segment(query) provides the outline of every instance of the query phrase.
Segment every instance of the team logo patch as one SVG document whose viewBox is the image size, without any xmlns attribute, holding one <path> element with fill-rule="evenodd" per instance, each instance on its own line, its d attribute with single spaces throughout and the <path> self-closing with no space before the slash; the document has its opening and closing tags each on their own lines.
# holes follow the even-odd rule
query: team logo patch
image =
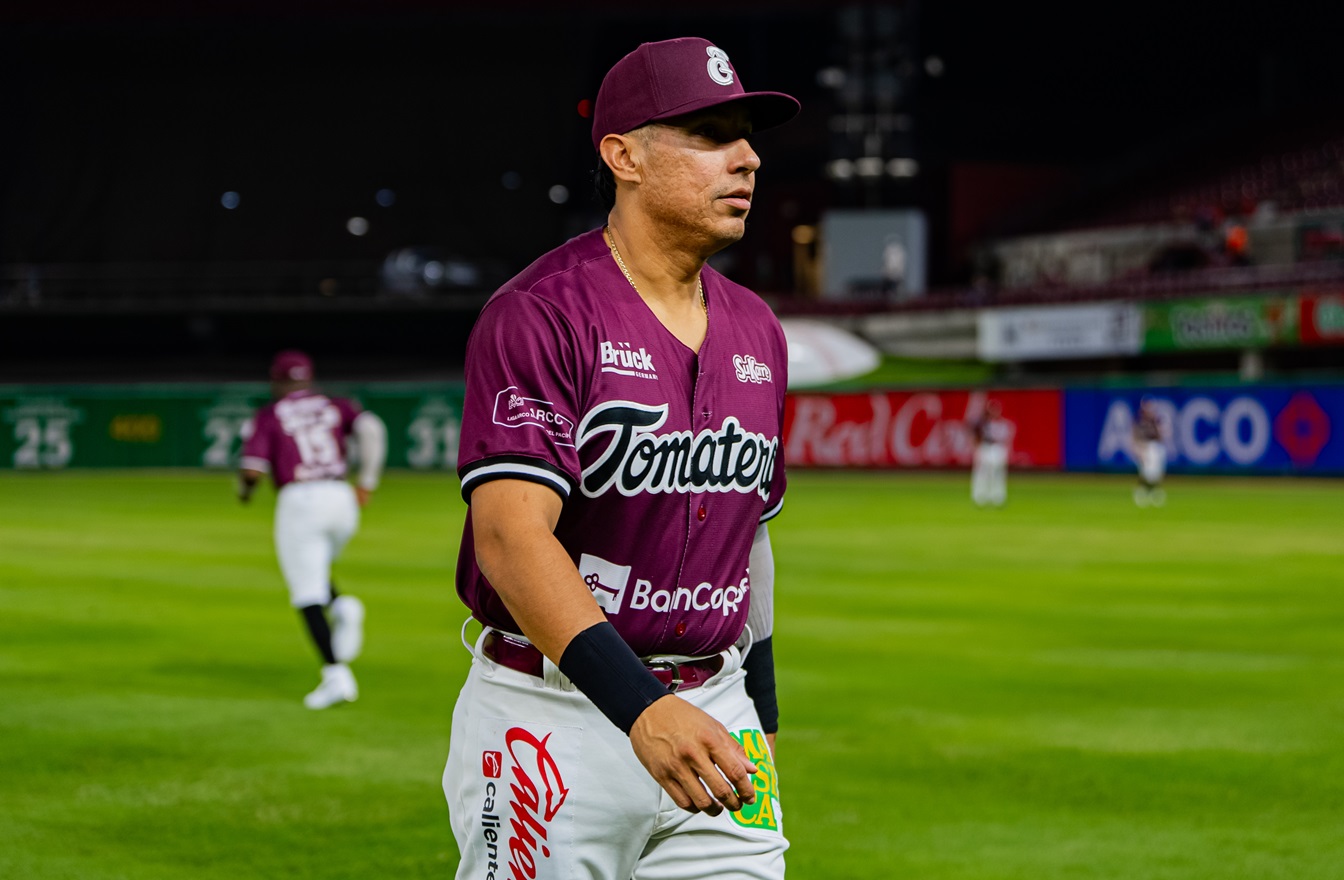
<svg viewBox="0 0 1344 880">
<path fill-rule="evenodd" d="M 515 386 L 511 386 L 497 393 L 492 420 L 495 424 L 511 428 L 535 427 L 543 430 L 560 446 L 574 446 L 574 420 L 562 413 L 549 401 L 523 396 Z"/>
<path fill-rule="evenodd" d="M 735 823 L 743 827 L 774 831 L 780 831 L 780 797 L 777 773 L 764 733 L 758 730 L 742 730 L 731 734 L 743 747 L 747 757 L 757 766 L 757 773 L 752 777 L 756 795 L 755 803 L 744 807 L 739 811 L 729 813 Z"/>
<path fill-rule="evenodd" d="M 599 347 L 599 352 L 602 372 L 654 380 L 658 378 L 651 356 L 643 347 L 636 349 L 628 342 L 613 343 L 608 341 L 602 341 Z"/>
<path fill-rule="evenodd" d="M 736 377 L 740 382 L 757 384 L 772 383 L 772 374 L 770 368 L 765 364 L 758 362 L 754 356 L 734 355 L 733 361 Z"/>
<path fill-rule="evenodd" d="M 707 64 L 707 71 L 712 80 L 722 86 L 730 86 L 733 82 L 733 71 L 726 53 L 717 47 L 711 46 L 706 49 L 709 58 Z"/>
<path fill-rule="evenodd" d="M 495 779 L 500 778 L 502 767 L 502 756 L 500 752 L 496 751 L 484 751 L 482 757 L 482 772 L 485 777 Z"/>
</svg>

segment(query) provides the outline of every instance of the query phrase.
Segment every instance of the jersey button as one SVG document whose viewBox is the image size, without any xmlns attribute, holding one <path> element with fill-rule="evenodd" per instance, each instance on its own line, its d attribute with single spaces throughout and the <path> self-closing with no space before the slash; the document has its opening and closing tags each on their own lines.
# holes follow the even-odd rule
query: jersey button
<svg viewBox="0 0 1344 880">
<path fill-rule="evenodd" d="M 702 505 L 698 507 L 697 515 L 697 519 L 702 522 L 706 519 L 707 515 L 706 508 Z"/>
</svg>

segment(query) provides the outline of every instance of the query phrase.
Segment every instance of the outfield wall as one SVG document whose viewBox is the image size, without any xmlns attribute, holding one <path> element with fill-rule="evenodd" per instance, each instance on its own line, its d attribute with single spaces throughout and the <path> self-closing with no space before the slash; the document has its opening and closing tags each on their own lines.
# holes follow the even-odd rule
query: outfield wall
<svg viewBox="0 0 1344 880">
<path fill-rule="evenodd" d="M 794 467 L 961 468 L 969 466 L 973 445 L 965 423 L 991 399 L 998 401 L 1013 432 L 1011 466 L 1022 469 L 1082 471 L 1132 471 L 1127 442 L 1140 398 L 1153 398 L 1172 429 L 1168 444 L 1169 470 L 1180 473 L 1344 475 L 1344 384 L 1262 384 L 1212 387 L 1086 387 L 986 390 L 908 390 L 837 394 L 799 393 L 789 395 L 785 419 L 784 459 Z M 0 386 L 0 468 L 26 470 L 120 467 L 195 467 L 230 469 L 237 465 L 240 426 L 270 395 L 264 383 L 222 385 Z M 463 389 L 459 383 L 391 383 L 351 385 L 331 384 L 329 392 L 356 398 L 388 423 L 389 467 L 449 471 L 455 466 Z"/>
<path fill-rule="evenodd" d="M 20 469 L 54 469 L 85 467 L 198 467 L 227 469 L 236 467 L 241 445 L 239 430 L 252 413 L 270 398 L 269 386 L 263 383 L 210 385 L 151 385 L 63 387 L 0 387 L 0 467 Z M 388 426 L 388 462 L 391 467 L 422 469 L 454 469 L 463 390 L 460 383 L 429 383 L 346 385 L 332 383 L 324 386 L 330 393 L 352 397 L 381 416 Z"/>
</svg>

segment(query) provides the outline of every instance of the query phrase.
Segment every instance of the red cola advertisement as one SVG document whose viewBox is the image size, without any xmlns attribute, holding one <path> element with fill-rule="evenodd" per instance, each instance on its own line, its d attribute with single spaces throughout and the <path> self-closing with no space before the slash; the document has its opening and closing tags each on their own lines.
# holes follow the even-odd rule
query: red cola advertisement
<svg viewBox="0 0 1344 880">
<path fill-rule="evenodd" d="M 1300 318 L 1299 322 L 1301 342 L 1305 345 L 1344 345 L 1344 290 L 1331 292 L 1314 292 L 1300 297 Z"/>
<path fill-rule="evenodd" d="M 1010 466 L 1022 468 L 1059 469 L 1062 465 L 1062 398 L 1059 390 L 1008 390 L 1000 391 L 929 391 L 832 394 L 790 394 L 785 404 L 784 453 L 788 466 L 907 468 L 969 467 L 974 445 L 970 424 L 992 399 L 1001 405 L 1000 417 L 1011 426 Z"/>
</svg>

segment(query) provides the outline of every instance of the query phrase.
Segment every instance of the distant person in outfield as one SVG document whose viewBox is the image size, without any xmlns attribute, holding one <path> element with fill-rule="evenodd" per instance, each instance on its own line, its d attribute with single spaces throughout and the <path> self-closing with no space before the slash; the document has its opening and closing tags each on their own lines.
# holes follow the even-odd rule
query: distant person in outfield
<svg viewBox="0 0 1344 880">
<path fill-rule="evenodd" d="M 1162 486 L 1166 468 L 1166 445 L 1168 428 L 1158 409 L 1155 401 L 1145 398 L 1141 403 L 1133 429 L 1133 447 L 1132 456 L 1138 466 L 1138 485 L 1134 488 L 1133 495 L 1135 504 L 1141 507 L 1162 505 L 1165 501 L 1165 492 Z"/>
<path fill-rule="evenodd" d="M 783 328 L 759 296 L 716 272 L 707 260 L 743 237 L 761 162 L 750 142 L 755 131 L 791 119 L 798 101 L 778 93 L 745 93 L 725 51 L 701 38 L 643 44 L 611 68 L 598 91 L 593 118 L 597 192 L 608 211 L 607 222 L 544 255 L 497 291 L 484 308 L 469 339 L 458 472 L 468 510 L 457 570 L 457 592 L 483 627 L 455 713 L 443 782 L 461 858 L 456 877 L 607 878 L 611 880 L 781 880 L 786 846 L 772 755 L 778 722 L 771 646 L 773 563 L 766 523 L 782 508 L 786 477 L 780 451 L 788 360 Z"/>
<path fill-rule="evenodd" d="M 1006 489 L 1007 467 L 1013 426 L 1001 417 L 1001 403 L 997 400 L 988 400 L 977 417 L 972 421 L 970 429 L 975 441 L 975 448 L 973 454 L 971 495 L 976 506 L 1002 506 L 1006 501 Z"/>
<path fill-rule="evenodd" d="M 338 594 L 331 578 L 331 565 L 358 528 L 359 512 L 377 487 L 386 456 L 386 429 L 380 418 L 347 399 L 327 396 L 313 389 L 314 370 L 311 359 L 302 352 L 290 350 L 277 353 L 269 370 L 274 401 L 261 409 L 245 427 L 237 495 L 248 502 L 262 476 L 269 472 L 278 491 L 273 534 L 280 567 L 289 589 L 292 605 L 298 609 L 322 660 L 321 682 L 303 701 L 309 709 L 321 709 L 358 698 L 357 683 L 348 665 L 362 650 L 364 607 L 357 597 Z M 347 481 L 347 439 L 352 433 L 359 442 L 360 468 L 355 487 Z"/>
</svg>

